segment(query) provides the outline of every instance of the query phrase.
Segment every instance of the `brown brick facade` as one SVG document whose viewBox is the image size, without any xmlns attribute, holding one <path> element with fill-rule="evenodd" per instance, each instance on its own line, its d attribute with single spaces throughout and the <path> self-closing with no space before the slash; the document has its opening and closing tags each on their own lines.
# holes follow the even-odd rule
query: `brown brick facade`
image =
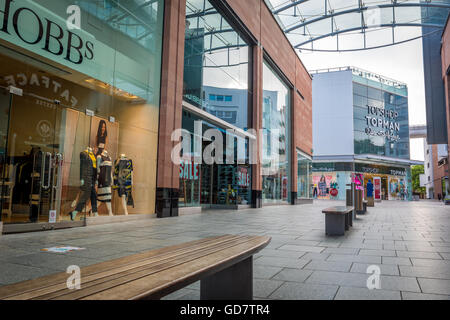
<svg viewBox="0 0 450 320">
<path fill-rule="evenodd" d="M 446 98 L 445 96 L 446 105 L 447 127 L 448 138 L 448 142 L 450 145 L 450 85 L 449 81 L 450 81 L 449 77 L 450 69 L 450 24 L 447 20 L 447 23 L 442 39 L 441 55 L 442 59 L 442 74 L 445 87 Z M 450 147 L 449 152 L 448 159 L 450 159 Z"/>
</svg>

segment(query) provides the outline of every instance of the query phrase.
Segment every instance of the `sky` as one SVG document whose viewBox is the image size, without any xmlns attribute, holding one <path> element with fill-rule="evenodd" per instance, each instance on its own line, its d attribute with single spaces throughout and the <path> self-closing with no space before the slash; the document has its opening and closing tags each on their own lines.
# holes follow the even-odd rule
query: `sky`
<svg viewBox="0 0 450 320">
<path fill-rule="evenodd" d="M 391 78 L 407 84 L 409 97 L 409 118 L 410 125 L 422 125 L 426 124 L 425 94 L 424 79 L 422 45 L 422 40 L 419 39 L 385 48 L 362 51 L 351 52 L 333 53 L 303 51 L 298 54 L 309 71 L 313 70 L 337 67 L 352 66 Z M 423 139 L 413 139 L 411 142 L 411 159 L 416 160 L 424 160 Z"/>
</svg>

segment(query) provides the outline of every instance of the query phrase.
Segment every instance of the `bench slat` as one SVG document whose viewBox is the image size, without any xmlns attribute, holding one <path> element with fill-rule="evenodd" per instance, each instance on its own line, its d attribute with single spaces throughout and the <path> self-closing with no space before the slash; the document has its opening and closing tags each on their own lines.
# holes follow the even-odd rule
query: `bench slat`
<svg viewBox="0 0 450 320">
<path fill-rule="evenodd" d="M 175 255 L 164 260 L 147 260 L 138 268 L 128 266 L 124 268 L 109 270 L 107 275 L 100 275 L 86 279 L 81 271 L 82 279 L 82 289 L 74 291 L 67 289 L 65 282 L 59 285 L 54 287 L 56 290 L 45 295 L 34 295 L 33 299 L 45 300 L 54 299 L 64 295 L 69 295 L 69 299 L 78 299 L 88 294 L 87 293 L 91 294 L 122 283 L 131 281 L 151 274 L 160 272 L 165 269 L 200 258 L 214 252 L 249 241 L 249 237 L 234 237 L 228 241 L 209 246 L 205 248 L 199 248 L 195 250 L 191 250 Z M 22 297 L 14 297 L 14 299 L 22 299 Z M 25 299 L 30 299 L 30 297 L 25 297 Z"/>
<path fill-rule="evenodd" d="M 329 214 L 347 214 L 354 210 L 354 208 L 350 206 L 335 206 L 337 207 L 332 207 L 324 209 L 322 212 L 322 213 Z"/>
<path fill-rule="evenodd" d="M 183 252 L 187 249 L 190 250 L 195 250 L 199 248 L 204 248 L 211 245 L 232 239 L 236 236 L 226 235 L 205 239 L 197 240 L 181 244 L 140 253 L 93 265 L 82 268 L 82 276 L 85 277 L 95 275 L 109 270 L 113 270 L 119 267 L 127 266 L 154 258 L 159 258 L 163 259 L 165 256 Z M 64 283 L 64 286 L 68 277 L 68 273 L 63 272 L 51 275 L 50 275 L 5 286 L 0 287 L 0 299 L 4 299 L 11 296 L 45 288 Z"/>
</svg>

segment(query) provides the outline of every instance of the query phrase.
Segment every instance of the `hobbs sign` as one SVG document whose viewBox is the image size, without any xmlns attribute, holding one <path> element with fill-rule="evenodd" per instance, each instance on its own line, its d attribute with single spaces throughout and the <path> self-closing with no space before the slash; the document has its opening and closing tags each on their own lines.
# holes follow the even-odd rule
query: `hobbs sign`
<svg viewBox="0 0 450 320">
<path fill-rule="evenodd" d="M 375 136 L 385 137 L 389 140 L 395 142 L 400 140 L 399 134 L 400 128 L 400 124 L 396 121 L 399 115 L 398 112 L 377 107 L 367 106 L 368 115 L 365 117 L 367 122 L 367 127 L 365 131 L 368 135 Z"/>
<path fill-rule="evenodd" d="M 61 18 L 55 16 L 51 17 L 48 16 L 48 11 L 45 11 L 36 4 L 30 1 L 16 0 L 0 0 L 0 38 L 10 41 L 17 45 L 31 49 L 35 52 L 39 49 L 45 51 L 42 55 L 49 56 L 56 56 L 77 65 L 82 64 L 84 60 L 94 60 L 94 43 L 83 39 L 78 34 L 66 29 L 66 22 Z"/>
</svg>

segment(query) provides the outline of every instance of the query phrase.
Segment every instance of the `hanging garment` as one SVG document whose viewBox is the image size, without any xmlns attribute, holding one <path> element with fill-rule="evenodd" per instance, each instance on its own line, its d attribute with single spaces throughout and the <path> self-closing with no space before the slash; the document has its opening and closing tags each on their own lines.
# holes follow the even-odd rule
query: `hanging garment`
<svg viewBox="0 0 450 320">
<path fill-rule="evenodd" d="M 31 182 L 30 185 L 30 196 L 29 194 L 30 201 L 29 218 L 30 222 L 37 222 L 39 217 L 39 213 L 41 209 L 42 205 L 41 198 L 42 194 L 41 193 L 41 182 L 43 177 L 41 177 L 42 169 L 42 162 L 44 156 L 42 152 L 37 152 L 34 154 L 32 154 L 33 162 L 31 167 L 32 171 L 30 177 Z"/>
<path fill-rule="evenodd" d="M 132 160 L 126 158 L 122 158 L 117 160 L 115 164 L 114 175 L 114 185 L 113 189 L 117 190 L 120 197 L 127 194 L 132 188 L 132 177 L 133 167 Z"/>
<path fill-rule="evenodd" d="M 107 153 L 103 152 L 102 154 L 97 157 L 98 175 L 98 185 L 97 196 L 99 201 L 104 202 L 111 202 L 112 196 L 111 185 L 112 187 L 112 161 Z"/>
<path fill-rule="evenodd" d="M 75 210 L 81 213 L 89 199 L 91 200 L 92 212 L 97 212 L 97 195 L 95 189 L 96 182 L 97 176 L 97 171 L 96 169 L 97 161 L 94 154 L 92 152 L 84 151 L 80 153 L 80 180 L 84 180 L 84 184 L 80 188 L 82 192 Z"/>
</svg>

